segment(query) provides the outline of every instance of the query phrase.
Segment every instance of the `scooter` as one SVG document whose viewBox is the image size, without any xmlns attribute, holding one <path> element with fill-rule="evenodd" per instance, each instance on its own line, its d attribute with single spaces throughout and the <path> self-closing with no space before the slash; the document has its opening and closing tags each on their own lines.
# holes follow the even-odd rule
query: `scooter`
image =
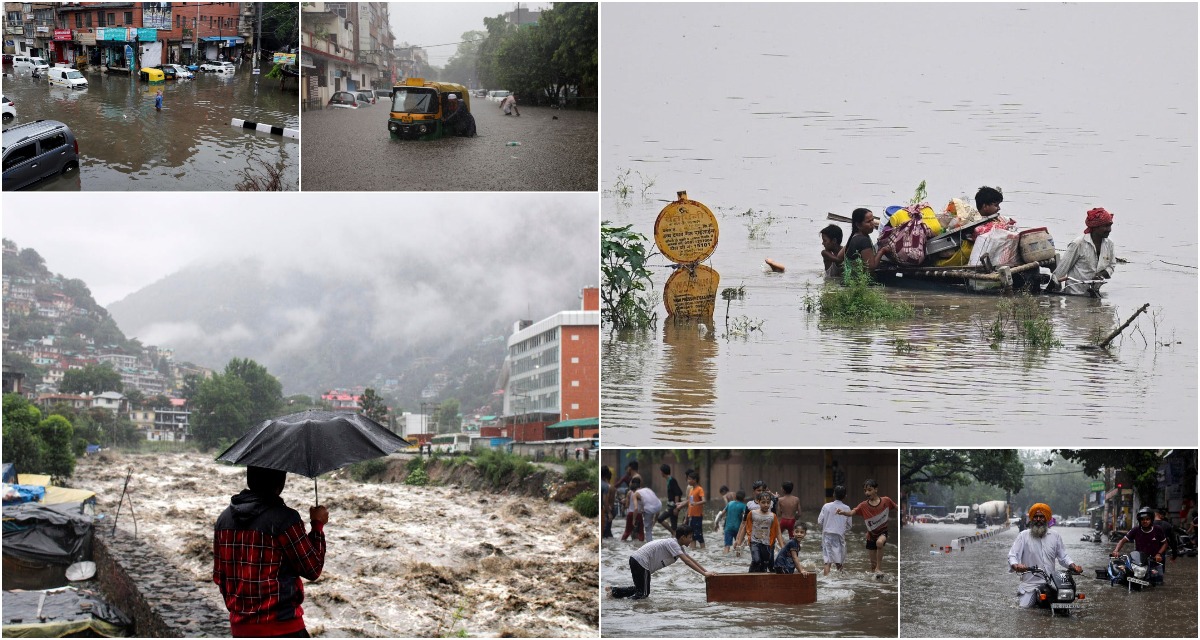
<svg viewBox="0 0 1200 640">
<path fill-rule="evenodd" d="M 1111 558 L 1106 572 L 1111 586 L 1126 585 L 1128 591 L 1139 590 L 1163 583 L 1162 565 L 1146 558 L 1139 551 L 1134 551 L 1129 554 Z"/>
<path fill-rule="evenodd" d="M 1072 570 L 1068 569 L 1060 571 L 1052 569 L 1048 571 L 1036 566 L 1030 566 L 1028 571 L 1043 579 L 1044 583 L 1035 589 L 1035 608 L 1049 608 L 1054 615 L 1069 616 L 1072 610 L 1084 609 L 1084 605 L 1078 602 L 1085 598 L 1084 593 L 1078 593 Z"/>
</svg>

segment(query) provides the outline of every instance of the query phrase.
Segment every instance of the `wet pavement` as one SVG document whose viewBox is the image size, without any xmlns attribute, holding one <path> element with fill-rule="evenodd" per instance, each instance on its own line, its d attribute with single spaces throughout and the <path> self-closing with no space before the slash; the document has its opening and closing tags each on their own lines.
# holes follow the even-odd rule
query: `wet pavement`
<svg viewBox="0 0 1200 640">
<path fill-rule="evenodd" d="M 1095 578 L 1095 569 L 1104 569 L 1116 542 L 1081 542 L 1087 528 L 1055 527 L 1064 542 L 1068 555 L 1085 569 L 1076 579 L 1078 591 L 1084 594 L 1084 608 L 1069 617 L 1053 616 L 1045 609 L 1020 609 L 1016 604 L 1017 575 L 1007 571 L 1007 553 L 1019 531 L 1014 527 L 950 553 L 933 553 L 938 546 L 949 545 L 952 539 L 977 533 L 974 525 L 950 524 L 918 524 L 905 527 L 901 535 L 900 564 L 904 595 L 900 616 L 901 637 L 1197 637 L 1197 557 L 1168 560 L 1164 585 L 1137 593 Z"/>
<path fill-rule="evenodd" d="M 278 81 L 252 75 L 249 65 L 241 65 L 234 75 L 205 73 L 193 79 L 150 84 L 129 76 L 111 75 L 92 68 L 83 71 L 89 85 L 85 90 L 50 87 L 46 78 L 34 79 L 27 74 L 4 78 L 4 95 L 14 101 L 18 117 L 5 128 L 42 118 L 66 122 L 79 142 L 80 170 L 63 178 L 45 180 L 32 188 L 40 190 L 128 191 L 232 191 L 246 176 L 246 170 L 262 176 L 262 162 L 274 166 L 281 164 L 284 184 L 291 189 L 298 188 L 299 150 L 298 140 L 229 126 L 234 118 L 289 128 L 299 127 L 298 100 L 294 81 L 281 93 Z M 160 88 L 164 95 L 164 110 L 156 112 L 154 98 Z"/>
<path fill-rule="evenodd" d="M 431 141 L 392 140 L 387 130 L 388 106 L 382 102 L 355 110 L 336 108 L 303 112 L 304 167 L 302 174 L 303 190 L 364 191 L 596 191 L 598 128 L 597 112 L 521 107 L 521 117 L 503 115 L 495 102 L 472 97 L 472 112 L 478 125 L 476 138 L 447 138 Z"/>
</svg>

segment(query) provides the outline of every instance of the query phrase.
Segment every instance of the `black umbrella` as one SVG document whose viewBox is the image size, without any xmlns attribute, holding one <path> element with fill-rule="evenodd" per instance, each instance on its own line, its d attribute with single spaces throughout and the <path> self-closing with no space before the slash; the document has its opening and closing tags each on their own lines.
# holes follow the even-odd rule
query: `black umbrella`
<svg viewBox="0 0 1200 640">
<path fill-rule="evenodd" d="M 309 410 L 266 420 L 243 436 L 216 459 L 242 465 L 264 467 L 298 474 L 314 479 L 314 495 L 316 499 L 316 476 L 353 463 L 387 455 L 409 446 L 408 442 L 368 417 L 355 413 L 339 413 L 317 410 Z"/>
</svg>

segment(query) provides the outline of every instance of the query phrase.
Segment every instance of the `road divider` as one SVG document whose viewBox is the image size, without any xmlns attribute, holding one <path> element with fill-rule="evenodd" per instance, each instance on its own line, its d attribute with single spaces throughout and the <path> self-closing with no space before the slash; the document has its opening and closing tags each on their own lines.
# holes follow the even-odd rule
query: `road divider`
<svg viewBox="0 0 1200 640">
<path fill-rule="evenodd" d="M 260 132 L 292 138 L 299 138 L 299 133 L 298 129 L 292 129 L 265 124 L 234 118 L 231 122 L 231 126 L 246 129 L 256 130 Z"/>
</svg>

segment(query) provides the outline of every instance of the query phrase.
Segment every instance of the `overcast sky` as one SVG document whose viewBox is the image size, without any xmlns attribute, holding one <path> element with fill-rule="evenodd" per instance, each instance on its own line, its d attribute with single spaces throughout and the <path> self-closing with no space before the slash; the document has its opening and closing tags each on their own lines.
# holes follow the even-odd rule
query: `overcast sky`
<svg viewBox="0 0 1200 640">
<path fill-rule="evenodd" d="M 125 193 L 97 193 L 85 198 L 55 194 L 4 192 L 3 236 L 23 248 L 35 248 L 51 272 L 85 281 L 99 305 L 108 305 L 192 263 L 256 256 L 269 267 L 344 271 L 369 280 L 383 265 L 398 263 L 397 256 L 433 256 L 462 282 L 492 282 L 495 287 L 512 287 L 511 298 L 523 311 L 540 290 L 574 290 L 599 281 L 599 214 L 596 194 L 332 194 L 168 193 L 144 196 L 149 207 L 133 207 Z"/>
<path fill-rule="evenodd" d="M 406 42 L 410 45 L 425 47 L 431 64 L 442 67 L 457 50 L 456 43 L 460 42 L 462 33 L 473 30 L 486 31 L 483 19 L 514 11 L 518 2 L 494 2 L 480 3 L 458 2 L 405 3 L 394 2 L 389 4 L 390 21 L 397 45 Z M 551 8 L 552 2 L 520 2 L 520 6 L 534 11 Z"/>
</svg>

